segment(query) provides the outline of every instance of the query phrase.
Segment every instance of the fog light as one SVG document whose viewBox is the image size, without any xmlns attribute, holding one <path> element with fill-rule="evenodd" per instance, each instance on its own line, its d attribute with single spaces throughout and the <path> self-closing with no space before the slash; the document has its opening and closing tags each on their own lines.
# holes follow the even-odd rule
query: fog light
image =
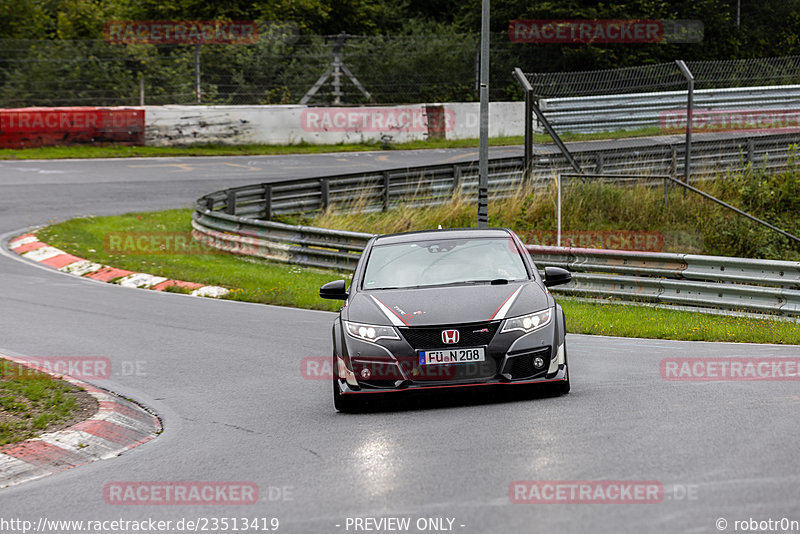
<svg viewBox="0 0 800 534">
<path fill-rule="evenodd" d="M 362 379 L 366 380 L 370 378 L 371 376 L 371 372 L 368 367 L 364 367 L 360 372 L 360 375 Z"/>
<path fill-rule="evenodd" d="M 540 357 L 536 357 L 533 362 L 535 368 L 540 369 L 544 366 L 544 360 Z"/>
</svg>

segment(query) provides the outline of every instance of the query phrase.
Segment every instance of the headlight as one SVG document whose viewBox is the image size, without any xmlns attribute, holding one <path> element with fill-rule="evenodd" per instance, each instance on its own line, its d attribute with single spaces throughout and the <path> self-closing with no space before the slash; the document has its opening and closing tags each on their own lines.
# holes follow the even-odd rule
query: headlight
<svg viewBox="0 0 800 534">
<path fill-rule="evenodd" d="M 370 342 L 375 342 L 381 339 L 400 339 L 393 327 L 372 325 L 348 322 L 349 321 L 342 321 L 348 333 L 355 338 Z"/>
<path fill-rule="evenodd" d="M 501 333 L 517 330 L 529 333 L 550 323 L 552 315 L 552 309 L 548 309 L 543 311 L 532 314 L 511 318 L 506 320 L 501 330 Z"/>
</svg>

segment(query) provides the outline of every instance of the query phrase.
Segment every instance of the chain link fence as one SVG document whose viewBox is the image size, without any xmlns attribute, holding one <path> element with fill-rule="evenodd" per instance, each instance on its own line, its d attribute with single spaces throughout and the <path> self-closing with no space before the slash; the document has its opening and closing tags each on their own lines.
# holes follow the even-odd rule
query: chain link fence
<svg viewBox="0 0 800 534">
<path fill-rule="evenodd" d="M 353 80 L 340 71 L 330 74 L 307 103 L 311 105 L 332 105 L 397 104 L 476 100 L 475 76 L 478 36 L 470 34 L 418 36 L 365 36 L 264 35 L 253 45 L 180 45 L 114 44 L 101 40 L 0 40 L 0 107 L 93 105 L 98 106 L 129 105 L 206 104 L 234 105 L 297 104 L 332 69 L 336 55 Z M 506 73 L 506 85 L 512 82 Z"/>
<path fill-rule="evenodd" d="M 537 98 L 556 98 L 624 94 L 682 90 L 686 88 L 686 80 L 676 62 L 604 70 L 548 73 L 525 73 Z M 714 61 L 685 61 L 695 80 L 695 90 L 738 87 L 792 85 L 800 83 L 800 56 Z"/>
<path fill-rule="evenodd" d="M 605 172 L 611 161 L 616 161 L 615 172 L 658 172 L 706 179 L 719 171 L 749 168 L 771 171 L 785 168 L 796 156 L 796 146 L 800 139 L 800 56 L 718 61 L 686 61 L 684 73 L 677 62 L 592 71 L 549 73 L 516 73 L 520 86 L 527 90 L 533 131 L 547 132 L 569 160 L 570 156 L 561 138 L 570 139 L 572 134 L 599 134 L 603 137 L 626 137 L 588 143 L 572 163 L 573 169 L 580 172 Z M 692 144 L 701 146 L 707 156 L 689 165 Z M 526 155 L 529 162 L 535 160 L 532 149 Z M 624 165 L 618 165 L 624 155 Z"/>
</svg>

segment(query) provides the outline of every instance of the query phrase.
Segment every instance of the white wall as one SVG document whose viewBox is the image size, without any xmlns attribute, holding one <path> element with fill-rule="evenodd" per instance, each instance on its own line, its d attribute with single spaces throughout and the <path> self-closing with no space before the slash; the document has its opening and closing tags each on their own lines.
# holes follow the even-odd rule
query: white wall
<svg viewBox="0 0 800 534">
<path fill-rule="evenodd" d="M 524 135 L 524 102 L 489 102 L 489 137 L 520 136 Z M 455 127 L 445 135 L 447 139 L 477 139 L 479 135 L 479 103 L 450 103 L 444 104 L 445 109 L 452 109 L 456 118 Z"/>
<path fill-rule="evenodd" d="M 479 103 L 448 103 L 441 104 L 347 108 L 324 108 L 295 105 L 267 106 L 145 106 L 146 140 L 147 145 L 160 146 L 214 143 L 233 144 L 325 144 L 378 142 L 384 134 L 391 136 L 391 142 L 396 143 L 428 139 L 428 127 L 427 106 L 442 106 L 446 120 L 444 136 L 448 139 L 479 138 Z M 490 102 L 490 137 L 524 135 L 523 102 Z"/>
</svg>

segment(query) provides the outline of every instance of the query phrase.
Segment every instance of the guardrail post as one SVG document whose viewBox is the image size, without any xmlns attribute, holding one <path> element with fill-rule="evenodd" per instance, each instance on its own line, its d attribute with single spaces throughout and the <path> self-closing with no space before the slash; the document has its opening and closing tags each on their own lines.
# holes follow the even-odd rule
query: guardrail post
<svg viewBox="0 0 800 534">
<path fill-rule="evenodd" d="M 227 193 L 225 212 L 230 215 L 236 215 L 236 192 L 233 190 L 228 190 Z"/>
<path fill-rule="evenodd" d="M 668 182 L 667 178 L 664 178 L 664 201 L 665 211 L 668 211 Z"/>
<path fill-rule="evenodd" d="M 598 174 L 602 174 L 603 170 L 603 165 L 604 161 L 602 153 L 597 152 L 595 158 L 595 163 L 596 167 L 595 172 Z"/>
<path fill-rule="evenodd" d="M 213 211 L 214 209 L 214 199 L 211 197 L 206 197 L 205 200 L 205 205 L 207 210 L 209 211 Z"/>
<path fill-rule="evenodd" d="M 452 195 L 455 196 L 458 192 L 461 185 L 462 175 L 462 169 L 460 165 L 456 164 L 453 167 L 453 178 Z"/>
<path fill-rule="evenodd" d="M 268 221 L 271 220 L 272 212 L 272 188 L 270 184 L 263 184 L 265 205 L 263 219 Z"/>
<path fill-rule="evenodd" d="M 329 202 L 330 187 L 328 178 L 320 180 L 321 194 L 321 208 L 323 212 L 328 208 Z"/>
<path fill-rule="evenodd" d="M 755 152 L 754 141 L 751 137 L 747 141 L 747 163 L 754 165 L 755 156 Z"/>
<path fill-rule="evenodd" d="M 677 149 L 674 145 L 670 145 L 671 157 L 670 167 L 669 174 L 673 175 L 673 176 L 677 175 Z"/>
<path fill-rule="evenodd" d="M 383 176 L 383 211 L 389 211 L 389 173 L 384 171 Z"/>
</svg>

